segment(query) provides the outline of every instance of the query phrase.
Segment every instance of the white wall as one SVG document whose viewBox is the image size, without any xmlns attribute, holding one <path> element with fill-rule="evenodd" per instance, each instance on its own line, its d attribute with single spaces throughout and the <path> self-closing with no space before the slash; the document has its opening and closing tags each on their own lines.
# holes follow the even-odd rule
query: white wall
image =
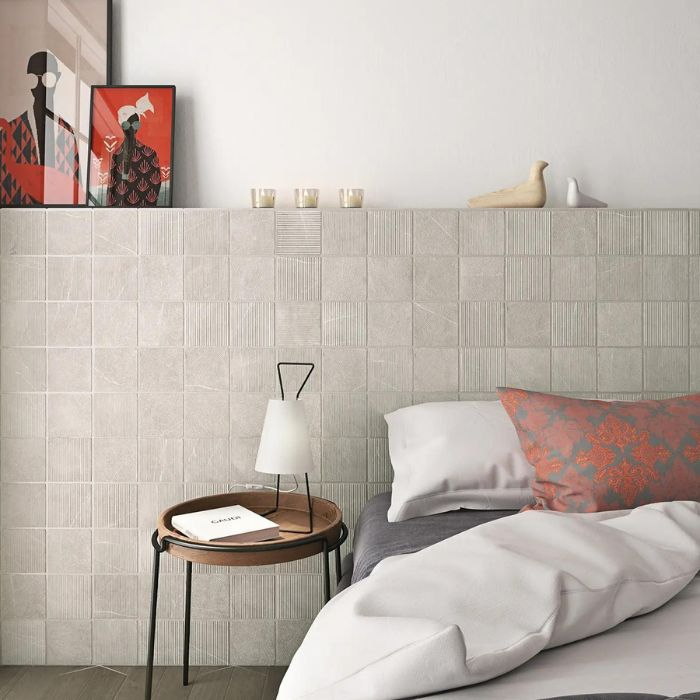
<svg viewBox="0 0 700 700">
<path fill-rule="evenodd" d="M 616 206 L 700 206 L 700 3 L 695 0 L 252 0 L 115 0 L 115 78 L 125 83 L 175 83 L 178 89 L 175 202 L 178 206 L 248 206 L 250 186 L 275 186 L 287 205 L 294 185 L 321 187 L 323 205 L 336 207 L 338 186 L 364 186 L 369 206 L 463 207 L 468 196 L 516 183 L 525 177 L 532 159 L 548 159 L 549 205 L 562 205 L 567 174 L 578 176 L 586 190 Z"/>
</svg>

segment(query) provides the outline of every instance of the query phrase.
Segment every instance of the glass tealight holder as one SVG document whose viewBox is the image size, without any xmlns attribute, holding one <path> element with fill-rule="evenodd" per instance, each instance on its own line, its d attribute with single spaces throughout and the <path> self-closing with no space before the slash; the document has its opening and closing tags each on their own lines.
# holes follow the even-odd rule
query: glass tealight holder
<svg viewBox="0 0 700 700">
<path fill-rule="evenodd" d="M 295 204 L 296 208 L 318 208 L 319 190 L 314 188 L 298 188 L 294 190 L 295 198 Z"/>
<path fill-rule="evenodd" d="M 363 205 L 364 190 L 357 188 L 341 188 L 339 191 L 339 203 L 341 208 L 361 208 Z"/>
<path fill-rule="evenodd" d="M 276 190 L 267 188 L 251 188 L 251 202 L 253 208 L 274 208 L 275 204 Z"/>
</svg>

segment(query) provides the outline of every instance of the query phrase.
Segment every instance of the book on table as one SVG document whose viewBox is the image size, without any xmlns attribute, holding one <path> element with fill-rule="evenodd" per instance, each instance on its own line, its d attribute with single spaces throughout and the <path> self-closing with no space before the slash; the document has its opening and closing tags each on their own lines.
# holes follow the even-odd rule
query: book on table
<svg viewBox="0 0 700 700">
<path fill-rule="evenodd" d="M 234 505 L 213 509 L 176 515 L 172 517 L 172 525 L 185 536 L 191 539 L 216 542 L 249 543 L 279 538 L 279 528 L 278 524 L 240 505 Z"/>
</svg>

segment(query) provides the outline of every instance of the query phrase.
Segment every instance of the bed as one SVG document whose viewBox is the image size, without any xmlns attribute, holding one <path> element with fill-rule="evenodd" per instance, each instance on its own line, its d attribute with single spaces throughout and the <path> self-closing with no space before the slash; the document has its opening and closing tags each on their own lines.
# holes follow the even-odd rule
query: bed
<svg viewBox="0 0 700 700">
<path fill-rule="evenodd" d="M 632 619 L 605 633 L 578 642 L 542 652 L 521 667 L 489 682 L 457 690 L 417 698 L 433 697 L 448 700 L 502 700 L 506 698 L 529 700 L 569 697 L 594 698 L 598 700 L 635 700 L 676 697 L 700 699 L 700 577 L 696 577 L 675 599 L 657 611 Z M 356 524 L 353 551 L 344 560 L 341 590 L 369 576 L 376 565 L 387 557 L 415 552 L 463 531 L 493 520 L 513 515 L 516 511 L 461 510 L 394 523 L 386 521 L 391 495 L 388 491 L 373 497 L 363 509 Z"/>
</svg>

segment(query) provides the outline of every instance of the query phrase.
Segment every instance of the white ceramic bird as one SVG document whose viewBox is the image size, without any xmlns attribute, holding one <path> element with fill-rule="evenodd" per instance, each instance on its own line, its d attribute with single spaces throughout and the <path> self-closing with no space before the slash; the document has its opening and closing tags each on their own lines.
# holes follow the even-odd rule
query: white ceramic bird
<svg viewBox="0 0 700 700">
<path fill-rule="evenodd" d="M 547 196 L 543 173 L 544 169 L 548 166 L 547 162 L 539 160 L 531 166 L 528 180 L 514 187 L 503 189 L 469 199 L 469 206 L 473 208 L 540 208 L 545 205 Z"/>
<path fill-rule="evenodd" d="M 568 187 L 566 201 L 568 207 L 573 208 L 608 208 L 607 203 L 580 192 L 578 182 L 574 177 L 567 177 Z"/>
</svg>

